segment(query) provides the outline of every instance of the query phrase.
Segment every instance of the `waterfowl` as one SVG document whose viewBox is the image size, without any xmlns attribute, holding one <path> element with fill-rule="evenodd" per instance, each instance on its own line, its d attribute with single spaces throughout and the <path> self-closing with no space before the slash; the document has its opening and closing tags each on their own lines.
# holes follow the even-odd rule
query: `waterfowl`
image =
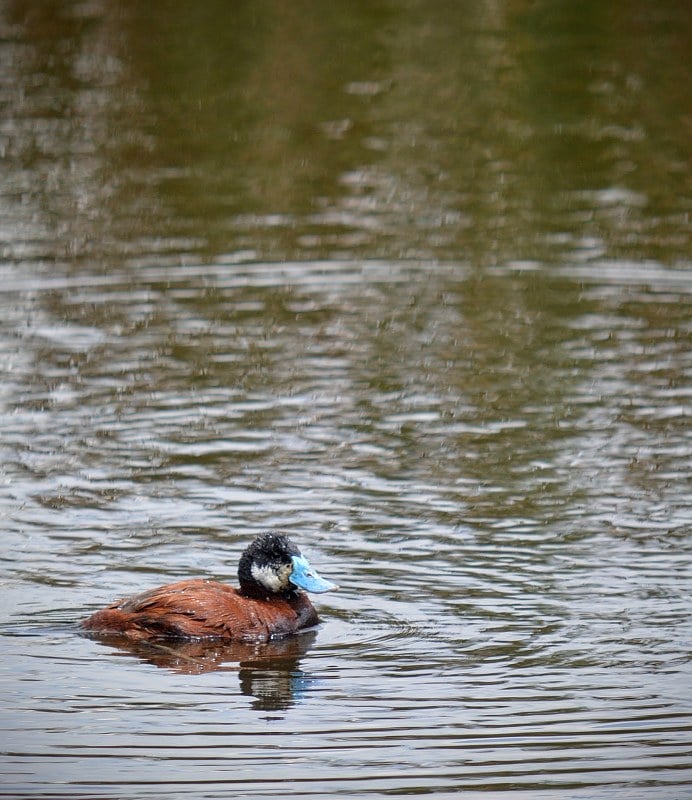
<svg viewBox="0 0 692 800">
<path fill-rule="evenodd" d="M 244 551 L 238 565 L 239 589 L 212 580 L 190 579 L 168 584 L 116 602 L 93 614 L 81 623 L 82 628 L 95 634 L 124 636 L 131 640 L 193 639 L 263 641 L 292 634 L 319 623 L 318 615 L 305 591 L 320 593 L 337 588 L 334 584 L 320 577 L 294 543 L 283 535 L 270 533 L 259 536 Z"/>
</svg>

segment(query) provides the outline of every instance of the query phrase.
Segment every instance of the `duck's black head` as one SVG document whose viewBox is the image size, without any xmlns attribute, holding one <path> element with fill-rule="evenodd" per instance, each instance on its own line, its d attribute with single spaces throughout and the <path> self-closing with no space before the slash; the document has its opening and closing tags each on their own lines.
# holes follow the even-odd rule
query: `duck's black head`
<svg viewBox="0 0 692 800">
<path fill-rule="evenodd" d="M 261 535 L 248 546 L 241 557 L 238 568 L 238 575 L 241 593 L 253 597 L 266 597 L 270 595 L 288 595 L 300 588 L 316 593 L 328 591 L 337 587 L 320 577 L 301 554 L 299 548 L 285 536 L 271 533 Z"/>
</svg>

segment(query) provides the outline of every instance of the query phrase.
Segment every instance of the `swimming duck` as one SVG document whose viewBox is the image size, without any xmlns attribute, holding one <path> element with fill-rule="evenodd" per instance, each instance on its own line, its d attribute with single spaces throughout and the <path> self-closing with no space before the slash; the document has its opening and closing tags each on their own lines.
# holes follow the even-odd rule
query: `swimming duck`
<svg viewBox="0 0 692 800">
<path fill-rule="evenodd" d="M 119 634 L 133 640 L 190 639 L 251 640 L 262 641 L 295 633 L 319 623 L 318 615 L 304 590 L 319 593 L 337 588 L 334 584 L 320 577 L 300 551 L 286 536 L 272 533 L 259 536 L 249 545 L 240 558 L 238 569 L 239 589 L 212 580 L 190 579 L 162 586 L 114 603 L 95 613 L 80 624 L 83 629 L 98 634 Z"/>
</svg>

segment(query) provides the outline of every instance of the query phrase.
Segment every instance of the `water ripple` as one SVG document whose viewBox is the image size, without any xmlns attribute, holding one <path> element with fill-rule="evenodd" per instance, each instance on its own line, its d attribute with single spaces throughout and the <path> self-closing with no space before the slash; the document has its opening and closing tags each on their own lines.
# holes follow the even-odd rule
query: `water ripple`
<svg viewBox="0 0 692 800">
<path fill-rule="evenodd" d="M 497 321 L 490 298 L 505 286 L 513 297 L 530 297 L 531 271 L 511 266 L 487 277 L 487 303 L 472 298 L 482 287 L 459 265 L 333 263 L 140 268 L 133 288 L 133 273 L 9 275 L 6 286 L 15 303 L 0 329 L 0 355 L 9 369 L 0 396 L 4 425 L 0 495 L 3 501 L 4 668 L 0 678 L 14 706 L 5 716 L 4 786 L 0 796 L 23 796 L 30 773 L 36 789 L 51 783 L 52 796 L 106 797 L 119 790 L 140 797 L 197 793 L 271 797 L 290 778 L 293 797 L 421 792 L 528 797 L 547 790 L 578 799 L 607 791 L 615 797 L 662 796 L 690 785 L 690 630 L 687 587 L 692 577 L 686 483 L 689 443 L 686 425 L 688 350 L 683 344 L 690 285 L 682 271 L 644 265 L 628 269 L 626 301 L 617 267 L 563 269 L 537 309 L 526 303 L 495 337 L 487 333 Z M 198 648 L 155 652 L 84 640 L 75 634 L 75 620 L 112 599 L 179 577 L 204 574 L 234 583 L 238 555 L 251 537 L 273 527 L 289 532 L 341 591 L 315 599 L 324 623 L 301 653 L 267 654 Z M 567 313 L 563 294 L 574 293 Z"/>
</svg>

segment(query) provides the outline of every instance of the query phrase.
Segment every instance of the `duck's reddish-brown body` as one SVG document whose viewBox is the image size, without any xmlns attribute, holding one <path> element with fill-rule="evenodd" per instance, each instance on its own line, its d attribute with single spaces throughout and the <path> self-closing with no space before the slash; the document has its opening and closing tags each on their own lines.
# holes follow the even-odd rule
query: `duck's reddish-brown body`
<svg viewBox="0 0 692 800">
<path fill-rule="evenodd" d="M 258 599 L 241 594 L 237 589 L 211 580 L 193 579 L 169 584 L 115 603 L 95 613 L 82 623 L 83 629 L 102 634 L 120 634 L 134 640 L 175 638 L 194 639 L 263 640 L 295 633 L 302 629 L 316 625 L 319 621 L 316 611 L 306 594 L 300 591 Z"/>
</svg>

